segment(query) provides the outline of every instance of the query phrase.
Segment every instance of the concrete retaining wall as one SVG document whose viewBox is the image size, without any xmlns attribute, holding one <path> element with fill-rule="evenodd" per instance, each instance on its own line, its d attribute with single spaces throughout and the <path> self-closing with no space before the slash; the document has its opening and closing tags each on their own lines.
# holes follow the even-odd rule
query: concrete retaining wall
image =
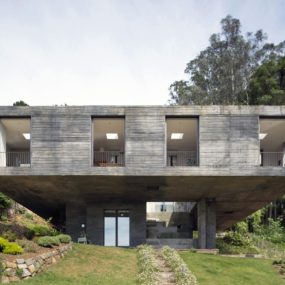
<svg viewBox="0 0 285 285">
<path fill-rule="evenodd" d="M 51 265 L 56 263 L 59 259 L 63 258 L 67 251 L 72 250 L 72 243 L 66 245 L 62 245 L 55 249 L 52 249 L 48 252 L 43 253 L 31 258 L 27 259 L 22 258 L 18 258 L 13 261 L 2 261 L 2 267 L 3 273 L 1 279 L 1 283 L 5 284 L 12 282 L 30 278 L 34 276 L 38 273 L 42 271 L 47 267 Z"/>
</svg>

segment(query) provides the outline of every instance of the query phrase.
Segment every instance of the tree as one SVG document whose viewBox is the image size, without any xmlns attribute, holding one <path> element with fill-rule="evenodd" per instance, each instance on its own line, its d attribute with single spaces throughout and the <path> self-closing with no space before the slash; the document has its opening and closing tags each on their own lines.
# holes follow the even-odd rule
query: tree
<svg viewBox="0 0 285 285">
<path fill-rule="evenodd" d="M 273 59 L 263 64 L 257 68 L 250 81 L 249 89 L 250 97 L 250 104 L 257 105 L 261 104 L 266 105 L 281 105 L 285 104 L 285 57 L 282 57 L 277 60 Z"/>
<path fill-rule="evenodd" d="M 266 43 L 266 35 L 260 30 L 254 34 L 248 33 L 244 37 L 241 32 L 241 25 L 239 20 L 228 16 L 221 20 L 222 33 L 213 34 L 210 38 L 210 44 L 206 49 L 201 51 L 199 55 L 188 63 L 185 72 L 188 76 L 188 80 L 176 81 L 170 87 L 170 104 L 178 104 L 182 105 L 193 104 L 220 104 L 224 105 L 235 104 L 250 104 L 248 88 L 251 76 L 259 65 L 269 60 L 275 59 L 284 54 L 285 46 L 285 41 L 277 45 Z"/>
<path fill-rule="evenodd" d="M 7 210 L 10 206 L 11 208 L 12 202 L 12 200 L 6 196 L 6 195 L 1 192 L 0 193 L 0 220 L 2 216 L 6 209 Z"/>
<path fill-rule="evenodd" d="M 13 106 L 30 106 L 28 104 L 21 100 L 19 101 L 17 101 L 13 103 Z"/>
</svg>

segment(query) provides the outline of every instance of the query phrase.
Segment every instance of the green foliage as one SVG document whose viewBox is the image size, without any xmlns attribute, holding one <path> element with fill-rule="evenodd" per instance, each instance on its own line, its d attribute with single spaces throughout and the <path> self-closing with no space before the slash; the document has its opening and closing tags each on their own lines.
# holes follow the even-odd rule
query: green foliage
<svg viewBox="0 0 285 285">
<path fill-rule="evenodd" d="M 17 242 L 22 248 L 23 246 L 24 251 L 27 252 L 37 252 L 38 247 L 36 243 L 32 241 L 28 240 L 17 240 Z"/>
<path fill-rule="evenodd" d="M 251 83 L 254 91 L 249 92 L 250 79 L 257 67 L 268 61 L 274 60 L 284 55 L 285 41 L 277 45 L 266 43 L 266 35 L 260 30 L 255 33 L 247 33 L 245 37 L 241 31 L 241 24 L 239 20 L 228 16 L 221 20 L 221 33 L 211 34 L 210 41 L 210 45 L 205 49 L 201 51 L 199 55 L 188 63 L 185 72 L 189 79 L 185 81 L 176 81 L 170 87 L 170 103 L 181 105 L 195 104 L 206 105 L 211 104 L 233 105 L 254 104 L 258 99 L 251 100 L 250 96 L 254 94 L 259 97 L 259 88 L 273 87 L 270 94 L 265 91 L 261 93 L 261 103 L 273 102 L 282 104 L 283 100 L 274 100 L 271 98 L 280 98 L 279 90 L 272 81 L 272 75 L 262 86 L 261 81 L 266 75 L 266 72 L 260 71 L 256 75 L 256 80 Z M 271 96 L 270 98 L 265 96 Z"/>
<path fill-rule="evenodd" d="M 246 245 L 248 246 L 242 245 L 244 246 L 239 246 L 228 243 L 222 239 L 217 239 L 216 242 L 216 246 L 219 250 L 220 254 L 256 254 L 260 253 L 259 249 L 255 246 L 252 244 Z"/>
<path fill-rule="evenodd" d="M 13 106 L 30 106 L 23 101 L 21 100 L 19 101 L 17 101 L 13 103 Z"/>
<path fill-rule="evenodd" d="M 1 237 L 0 238 L 0 252 L 3 252 L 5 254 L 11 254 L 16 255 L 14 254 L 19 254 L 23 253 L 23 248 L 18 244 L 14 242 L 10 242 L 7 240 Z"/>
<path fill-rule="evenodd" d="M 51 227 L 47 226 L 36 225 L 34 226 L 30 226 L 29 229 L 32 233 L 33 231 L 34 236 L 40 236 L 38 237 L 45 236 L 54 236 L 58 234 L 57 230 Z"/>
<path fill-rule="evenodd" d="M 157 284 L 157 274 L 158 268 L 155 261 L 155 254 L 154 250 L 151 246 L 147 245 L 141 245 L 137 247 L 138 272 L 138 275 L 137 280 L 139 284 L 144 285 L 153 285 Z"/>
<path fill-rule="evenodd" d="M 18 244 L 14 242 L 9 242 L 5 247 L 3 251 L 4 254 L 11 254 L 15 255 L 18 254 L 22 254 L 24 251 L 22 247 Z"/>
<path fill-rule="evenodd" d="M 4 238 L 0 237 L 0 252 L 4 252 L 3 251 L 9 242 L 9 241 Z"/>
<path fill-rule="evenodd" d="M 7 231 L 6 231 L 1 234 L 3 237 L 4 238 L 11 242 L 14 242 L 17 238 L 18 237 L 16 233 L 10 230 L 9 230 Z"/>
<path fill-rule="evenodd" d="M 191 272 L 175 249 L 173 249 L 167 246 L 166 246 L 162 248 L 161 252 L 164 259 L 168 266 L 174 271 L 176 279 L 176 283 L 179 285 L 195 285 L 197 284 L 197 280 L 194 274 Z"/>
<path fill-rule="evenodd" d="M 257 69 L 251 78 L 249 89 L 250 89 L 250 103 L 254 105 L 285 105 L 285 56 L 276 60 L 271 60 L 265 63 L 258 68 Z"/>
<path fill-rule="evenodd" d="M 252 241 L 248 234 L 242 233 L 240 233 L 236 231 L 230 231 L 228 232 L 227 232 L 223 239 L 224 242 L 230 245 L 242 247 L 245 247 L 250 246 Z"/>
<path fill-rule="evenodd" d="M 257 231 L 255 233 L 265 239 L 270 241 L 274 243 L 280 243 L 285 242 L 285 234 L 281 219 L 279 217 L 276 221 L 271 218 L 268 219 L 268 224 L 264 225 L 261 225 Z"/>
<path fill-rule="evenodd" d="M 42 236 L 44 237 L 40 237 L 37 241 L 38 245 L 39 245 L 43 247 L 51 247 L 56 246 L 60 244 L 59 238 L 56 236 Z"/>
<path fill-rule="evenodd" d="M 23 269 L 19 268 L 16 268 L 16 276 L 20 278 L 23 276 Z"/>
<path fill-rule="evenodd" d="M 70 243 L 71 242 L 71 238 L 70 235 L 65 234 L 61 234 L 57 236 L 57 237 L 61 243 Z"/>
<path fill-rule="evenodd" d="M 6 210 L 11 207 L 12 203 L 12 200 L 6 196 L 6 195 L 1 192 L 0 193 L 0 214 L 2 218 L 3 211 Z"/>
</svg>

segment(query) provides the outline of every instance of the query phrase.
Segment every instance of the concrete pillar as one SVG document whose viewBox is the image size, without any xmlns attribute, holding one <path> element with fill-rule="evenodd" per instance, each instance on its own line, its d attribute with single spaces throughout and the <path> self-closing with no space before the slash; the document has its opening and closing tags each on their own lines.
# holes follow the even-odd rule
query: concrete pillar
<svg viewBox="0 0 285 285">
<path fill-rule="evenodd" d="M 6 130 L 4 126 L 0 120 L 0 166 L 6 166 L 6 135 Z"/>
<path fill-rule="evenodd" d="M 199 201 L 197 205 L 198 209 L 197 207 L 198 213 L 197 212 L 198 226 L 198 247 L 201 248 L 206 248 L 206 229 L 207 217 L 206 212 L 207 214 L 206 207 L 206 200 L 204 199 L 200 201 Z"/>
<path fill-rule="evenodd" d="M 283 154 L 282 159 L 282 163 L 281 161 L 283 168 L 285 165 L 285 141 L 282 145 L 282 150 Z"/>
<path fill-rule="evenodd" d="M 212 249 L 215 248 L 216 230 L 216 210 L 215 201 L 213 200 L 209 200 L 203 199 L 197 203 L 198 211 L 198 247 L 203 249 L 204 248 Z"/>
</svg>

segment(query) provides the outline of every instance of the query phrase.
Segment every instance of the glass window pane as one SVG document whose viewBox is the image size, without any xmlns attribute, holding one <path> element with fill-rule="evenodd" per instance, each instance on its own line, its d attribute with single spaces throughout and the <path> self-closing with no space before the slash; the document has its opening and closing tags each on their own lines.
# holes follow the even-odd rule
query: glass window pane
<svg viewBox="0 0 285 285">
<path fill-rule="evenodd" d="M 130 218 L 128 217 L 124 217 L 118 216 L 118 246 L 129 246 L 130 244 Z"/>
<path fill-rule="evenodd" d="M 104 245 L 107 246 L 116 246 L 116 218 L 114 217 L 104 217 Z"/>
</svg>

